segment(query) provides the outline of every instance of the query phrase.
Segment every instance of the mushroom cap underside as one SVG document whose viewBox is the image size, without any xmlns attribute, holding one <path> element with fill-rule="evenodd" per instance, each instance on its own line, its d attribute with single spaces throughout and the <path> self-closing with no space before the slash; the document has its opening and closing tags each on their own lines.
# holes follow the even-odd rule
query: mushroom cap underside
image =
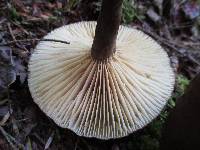
<svg viewBox="0 0 200 150">
<path fill-rule="evenodd" d="M 70 129 L 80 136 L 93 137 L 104 139 L 117 138 L 125 136 L 145 126 L 157 116 L 164 107 L 172 92 L 174 84 L 174 74 L 170 65 L 170 61 L 166 53 L 158 43 L 150 37 L 142 32 L 132 28 L 120 26 L 116 43 L 116 53 L 106 61 L 96 61 L 91 58 L 91 48 L 95 33 L 96 22 L 80 22 L 61 27 L 49 33 L 44 39 L 52 39 L 70 42 L 70 44 L 48 41 L 40 41 L 30 59 L 29 66 L 29 77 L 28 81 L 30 91 L 35 103 L 52 119 L 61 127 Z"/>
</svg>

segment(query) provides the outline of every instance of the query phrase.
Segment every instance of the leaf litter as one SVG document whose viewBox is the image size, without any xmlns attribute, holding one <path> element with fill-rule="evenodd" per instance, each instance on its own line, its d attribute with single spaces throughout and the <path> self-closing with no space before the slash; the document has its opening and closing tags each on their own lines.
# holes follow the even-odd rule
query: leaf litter
<svg viewBox="0 0 200 150">
<path fill-rule="evenodd" d="M 188 79 L 192 79 L 200 70 L 200 16 L 199 12 L 200 6 L 199 1 L 195 0 L 176 0 L 172 1 L 164 0 L 135 0 L 134 2 L 130 0 L 126 0 L 124 6 L 131 6 L 128 4 L 134 4 L 134 8 L 132 7 L 123 8 L 123 22 L 142 30 L 158 41 L 165 49 L 170 57 L 172 66 L 177 75 L 177 84 L 173 95 L 165 111 L 153 122 L 145 128 L 124 138 L 116 140 L 102 141 L 79 137 L 69 130 L 60 128 L 39 109 L 32 99 L 27 84 L 28 71 L 27 64 L 28 66 L 29 57 L 33 51 L 36 44 L 41 38 L 53 29 L 66 24 L 84 20 L 97 20 L 100 4 L 100 0 L 70 0 L 69 2 L 62 0 L 55 0 L 47 1 L 41 0 L 37 1 L 27 0 L 14 0 L 10 1 L 2 1 L 0 4 L 0 98 L 0 149 L 14 149 L 37 150 L 49 149 L 50 150 L 78 149 L 83 150 L 92 149 L 96 150 L 125 149 L 136 149 L 141 150 L 150 149 L 159 150 L 160 131 L 170 109 L 174 107 L 176 98 L 181 95 L 188 84 Z"/>
</svg>

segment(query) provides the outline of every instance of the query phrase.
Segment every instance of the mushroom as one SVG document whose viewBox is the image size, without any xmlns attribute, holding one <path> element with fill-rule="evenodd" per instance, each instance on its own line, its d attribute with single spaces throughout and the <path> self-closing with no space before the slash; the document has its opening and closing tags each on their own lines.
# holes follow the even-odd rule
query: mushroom
<svg viewBox="0 0 200 150">
<path fill-rule="evenodd" d="M 149 36 L 141 31 L 129 27 L 116 25 L 120 23 L 120 15 L 106 22 L 105 12 L 111 9 L 111 13 L 107 13 L 107 17 L 114 16 L 118 13 L 121 14 L 121 1 L 115 8 L 117 12 L 112 11 L 112 5 L 117 4 L 116 0 L 107 1 L 103 0 L 102 9 L 97 22 L 91 21 L 74 23 L 56 29 L 43 38 L 46 39 L 53 39 L 70 42 L 70 44 L 50 41 L 40 41 L 30 59 L 29 66 L 30 75 L 28 80 L 30 91 L 35 103 L 59 126 L 74 131 L 77 135 L 89 137 L 94 137 L 102 139 L 106 139 L 123 137 L 145 126 L 156 117 L 157 117 L 165 105 L 172 92 L 174 84 L 174 74 L 167 54 L 159 44 Z M 105 29 L 104 24 L 112 24 Z M 110 3 L 111 7 L 104 7 Z M 107 42 L 107 46 L 101 44 Z M 101 32 L 106 30 L 109 32 Z"/>
</svg>

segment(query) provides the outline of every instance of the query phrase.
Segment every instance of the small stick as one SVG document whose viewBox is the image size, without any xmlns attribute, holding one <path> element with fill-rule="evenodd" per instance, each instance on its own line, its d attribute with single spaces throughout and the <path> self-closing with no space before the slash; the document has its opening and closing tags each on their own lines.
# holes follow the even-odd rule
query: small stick
<svg viewBox="0 0 200 150">
<path fill-rule="evenodd" d="M 184 45 L 189 46 L 200 46 L 200 43 L 196 43 L 188 42 L 184 42 Z"/>
<path fill-rule="evenodd" d="M 45 141 L 36 133 L 33 133 L 33 137 L 34 135 L 40 143 L 44 145 L 45 145 Z"/>
<path fill-rule="evenodd" d="M 66 44 L 70 44 L 70 42 L 60 40 L 50 39 L 25 39 L 21 40 L 16 40 L 12 41 L 2 44 L 0 44 L 0 46 L 5 46 L 17 43 L 18 42 L 25 42 L 38 41 L 47 41 L 58 42 Z"/>
<path fill-rule="evenodd" d="M 10 23 L 7 23 L 8 29 L 12 38 L 15 42 L 17 47 L 24 49 L 25 51 L 29 51 L 23 46 L 24 45 L 20 46 L 13 33 L 13 31 L 11 27 Z"/>
<path fill-rule="evenodd" d="M 13 21 L 12 20 L 12 24 L 13 24 L 21 29 L 26 35 L 30 35 L 28 31 L 25 29 L 19 24 Z"/>
<path fill-rule="evenodd" d="M 10 23 L 7 23 L 8 29 L 13 40 L 14 40 L 17 44 L 16 39 L 13 33 Z"/>
<path fill-rule="evenodd" d="M 13 137 L 9 134 L 7 132 L 8 137 L 16 144 L 18 144 L 16 145 L 20 148 L 24 148 L 23 149 L 25 148 L 24 145 L 23 145 L 20 143 Z"/>
<path fill-rule="evenodd" d="M 10 137 L 9 137 L 7 132 L 0 126 L 0 130 L 1 132 L 4 136 L 10 145 L 14 150 L 17 150 L 17 148 L 12 142 L 10 139 Z"/>
</svg>

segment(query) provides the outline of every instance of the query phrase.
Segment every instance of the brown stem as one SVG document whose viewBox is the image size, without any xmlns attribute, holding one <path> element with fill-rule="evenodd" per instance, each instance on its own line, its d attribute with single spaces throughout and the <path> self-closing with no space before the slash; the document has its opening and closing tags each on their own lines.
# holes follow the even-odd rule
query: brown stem
<svg viewBox="0 0 200 150">
<path fill-rule="evenodd" d="M 98 60 L 104 60 L 110 57 L 116 50 L 116 40 L 120 23 L 121 19 L 122 5 L 122 1 L 124 0 L 103 0 L 100 14 L 98 18 L 97 23 L 94 40 L 93 43 L 91 51 L 91 56 L 92 54 L 93 59 Z"/>
</svg>

